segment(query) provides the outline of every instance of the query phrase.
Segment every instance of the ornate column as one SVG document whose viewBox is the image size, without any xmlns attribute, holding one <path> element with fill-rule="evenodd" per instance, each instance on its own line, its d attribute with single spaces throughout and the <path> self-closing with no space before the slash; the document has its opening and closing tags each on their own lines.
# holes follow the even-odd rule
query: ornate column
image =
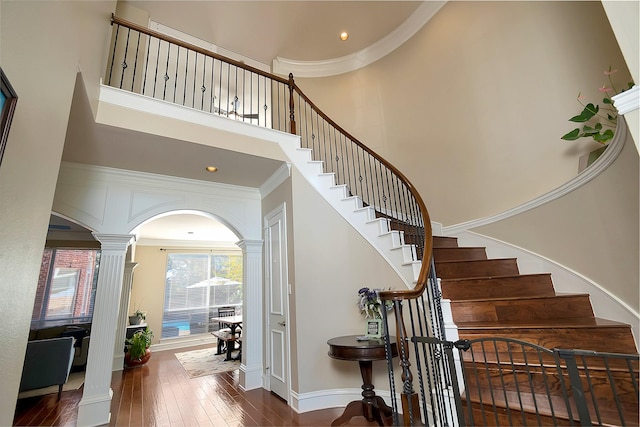
<svg viewBox="0 0 640 427">
<path fill-rule="evenodd" d="M 128 308 L 130 299 L 133 275 L 133 271 L 138 264 L 135 262 L 126 262 L 125 264 L 123 280 L 120 300 L 118 320 L 114 348 L 113 366 L 111 370 L 115 371 L 122 370 L 124 365 L 124 346 L 126 334 L 126 328 L 128 321 Z"/>
<path fill-rule="evenodd" d="M 246 390 L 262 387 L 263 365 L 263 289 L 262 278 L 263 240 L 243 240 L 237 243 L 243 253 L 243 326 L 242 361 L 240 369 L 240 384 Z"/>
<path fill-rule="evenodd" d="M 110 406 L 113 392 L 110 387 L 111 381 L 113 360 L 113 351 L 118 321 L 126 253 L 129 245 L 134 239 L 134 235 L 125 235 L 93 233 L 95 238 L 101 243 L 101 255 L 98 276 L 90 343 L 83 395 L 79 404 L 77 426 L 94 426 L 108 424 L 110 419 Z"/>
</svg>

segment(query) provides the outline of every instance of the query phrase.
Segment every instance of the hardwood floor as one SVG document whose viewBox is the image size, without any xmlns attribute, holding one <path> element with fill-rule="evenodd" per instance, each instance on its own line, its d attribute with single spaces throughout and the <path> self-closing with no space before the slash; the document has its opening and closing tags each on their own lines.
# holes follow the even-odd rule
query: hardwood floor
<svg viewBox="0 0 640 427">
<path fill-rule="evenodd" d="M 329 426 L 334 419 L 341 415 L 343 408 L 334 408 L 298 414 L 276 395 L 262 389 L 243 392 L 238 385 L 239 371 L 234 371 L 191 379 L 175 357 L 174 353 L 211 346 L 199 346 L 190 348 L 154 352 L 150 360 L 146 365 L 114 373 L 112 380 L 113 397 L 112 401 L 110 426 L 165 426 L 180 427 L 205 426 Z M 18 400 L 13 426 L 76 426 L 78 404 L 82 396 L 82 389 L 63 392 L 61 400 L 57 403 L 55 394 Z M 346 425 L 354 426 L 378 425 L 367 421 L 362 417 L 355 417 Z"/>
</svg>

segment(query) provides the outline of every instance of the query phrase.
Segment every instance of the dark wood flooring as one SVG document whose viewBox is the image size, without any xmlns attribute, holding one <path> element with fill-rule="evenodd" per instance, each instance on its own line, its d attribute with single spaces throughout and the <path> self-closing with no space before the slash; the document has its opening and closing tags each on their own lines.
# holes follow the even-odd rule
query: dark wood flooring
<svg viewBox="0 0 640 427">
<path fill-rule="evenodd" d="M 239 386 L 239 372 L 234 371 L 191 379 L 175 357 L 173 353 L 208 347 L 208 346 L 195 347 L 155 352 L 146 365 L 114 373 L 112 380 L 113 397 L 112 401 L 110 426 L 165 426 L 180 427 L 205 426 L 327 426 L 342 413 L 343 408 L 334 408 L 298 414 L 276 395 L 262 389 L 243 392 Z M 78 404 L 82 396 L 82 389 L 63 392 L 61 400 L 57 403 L 55 394 L 18 400 L 14 420 L 14 426 L 76 426 Z M 353 417 L 347 425 L 352 426 L 378 425 L 367 421 L 362 417 Z"/>
</svg>

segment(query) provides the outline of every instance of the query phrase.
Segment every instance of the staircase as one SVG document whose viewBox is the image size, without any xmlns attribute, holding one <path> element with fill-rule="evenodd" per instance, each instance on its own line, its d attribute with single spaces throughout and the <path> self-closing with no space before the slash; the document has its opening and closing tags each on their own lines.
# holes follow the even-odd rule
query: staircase
<svg viewBox="0 0 640 427">
<path fill-rule="evenodd" d="M 184 99 L 191 99 L 191 104 L 183 106 L 222 115 L 221 105 L 232 105 L 239 111 L 236 101 L 242 98 L 242 111 L 260 111 L 250 123 L 299 136 L 299 141 L 286 140 L 279 146 L 291 162 L 320 194 L 385 258 L 407 285 L 407 289 L 382 292 L 380 297 L 393 303 L 402 373 L 402 410 L 396 403 L 393 382 L 393 361 L 388 359 L 393 412 L 397 415 L 402 413 L 406 424 L 420 419 L 421 407 L 440 419 L 432 424 L 444 425 L 451 412 L 444 414 L 443 408 L 451 390 L 441 388 L 437 404 L 433 400 L 433 387 L 442 387 L 438 363 L 442 363 L 441 353 L 415 354 L 415 358 L 422 358 L 421 365 L 410 359 L 403 313 L 426 316 L 417 323 L 406 322 L 412 329 L 416 323 L 420 330 L 413 330 L 415 338 L 440 336 L 440 303 L 429 261 L 432 253 L 431 224 L 427 209 L 419 193 L 402 173 L 339 126 L 317 108 L 295 83 L 291 74 L 288 79 L 272 75 L 112 16 L 111 22 L 114 32 L 107 83 L 119 89 L 136 88 L 144 96 L 150 96 L 167 101 L 168 88 L 185 87 Z M 637 353 L 630 326 L 594 318 L 588 295 L 556 295 L 550 275 L 520 275 L 516 259 L 488 260 L 484 248 L 459 248 L 455 239 L 435 237 L 435 270 L 441 279 L 443 296 L 452 301 L 453 320 L 458 325 L 460 338 L 505 337 L 516 338 L 546 347 L 584 348 L 609 352 Z M 178 47 L 207 57 L 200 64 L 203 82 L 197 91 L 192 78 L 196 72 L 175 73 L 171 82 L 158 80 L 161 90 L 156 91 L 156 75 L 166 75 L 167 63 L 179 63 L 179 57 L 168 57 Z M 130 37 L 147 37 L 168 52 L 163 67 L 154 70 L 152 62 L 138 65 L 139 54 L 128 48 Z M 483 381 L 478 383 L 466 403 L 474 407 L 473 423 L 487 425 L 481 410 L 480 392 L 489 385 L 503 354 L 510 354 L 507 349 L 496 347 Z M 637 397 L 637 374 L 633 384 L 623 383 L 624 395 L 608 401 L 611 407 L 623 399 L 626 412 L 637 422 L 637 399 L 624 400 L 628 396 Z M 533 395 L 518 392 L 519 378 L 545 376 L 543 372 L 519 371 L 512 382 L 502 384 L 504 401 L 508 394 L 516 394 L 529 404 Z M 411 383 L 414 368 L 420 381 L 426 376 L 430 387 L 413 387 Z M 507 408 L 496 398 L 492 404 L 494 412 L 506 411 L 506 424 L 511 424 Z M 145 93 L 146 80 L 153 80 L 152 93 Z M 255 80 L 255 88 L 270 88 L 270 96 L 253 89 Z M 598 385 L 609 380 L 617 381 L 615 376 L 607 378 L 597 378 Z M 464 365 L 475 355 L 473 351 L 463 356 Z M 145 71 L 142 76 L 135 72 L 138 66 Z M 536 413 L 532 418 L 541 424 L 540 415 Z M 550 381 L 555 392 L 558 381 Z M 416 388 L 422 395 L 419 405 Z M 551 423 L 555 424 L 555 414 L 551 414 Z"/>
<path fill-rule="evenodd" d="M 579 349 L 611 353 L 638 354 L 630 325 L 594 317 L 589 294 L 556 294 L 550 274 L 519 274 L 517 260 L 513 258 L 488 259 L 484 247 L 459 247 L 456 238 L 434 236 L 434 258 L 437 275 L 441 280 L 442 297 L 451 300 L 451 311 L 460 339 L 473 340 L 481 338 L 507 338 L 520 340 L 550 349 Z M 522 357 L 514 356 L 506 346 L 514 346 L 510 343 L 486 349 L 483 353 L 463 354 L 463 364 L 469 370 L 481 359 L 484 367 L 472 381 L 465 377 L 472 401 L 463 404 L 473 406 L 473 420 L 466 419 L 471 424 L 514 423 L 513 407 L 509 419 L 507 405 L 503 403 L 516 394 L 524 409 L 515 418 L 519 423 L 556 425 L 569 423 L 569 418 L 563 398 L 553 359 L 543 355 L 544 364 L 551 367 L 551 372 L 545 372 L 543 368 L 529 369 Z M 599 402 L 601 420 L 606 424 L 620 425 L 614 401 L 622 401 L 622 412 L 627 425 L 638 425 L 638 365 L 633 366 L 635 381 L 619 374 L 625 367 L 611 363 L 613 374 L 609 374 L 602 362 L 589 372 L 591 384 L 586 393 Z M 501 379 L 500 392 L 494 393 L 487 408 L 487 398 L 500 370 L 506 366 L 512 374 Z M 620 392 L 615 397 L 602 386 L 614 382 Z M 486 412 L 496 417 L 487 422 Z M 536 399 L 537 392 L 544 397 Z M 478 398 L 485 395 L 484 403 Z M 581 371 L 582 378 L 587 375 Z"/>
</svg>

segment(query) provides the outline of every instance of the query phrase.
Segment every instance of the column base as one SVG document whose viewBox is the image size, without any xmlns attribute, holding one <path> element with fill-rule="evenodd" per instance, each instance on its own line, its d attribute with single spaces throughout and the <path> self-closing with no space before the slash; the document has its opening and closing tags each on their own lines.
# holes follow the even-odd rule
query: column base
<svg viewBox="0 0 640 427">
<path fill-rule="evenodd" d="M 77 422 L 77 427 L 88 427 L 99 426 L 109 424 L 110 420 L 110 411 L 111 401 L 113 393 L 112 389 L 109 389 L 109 393 L 105 394 L 93 396 L 88 398 L 83 396 L 79 404 Z"/>
</svg>

